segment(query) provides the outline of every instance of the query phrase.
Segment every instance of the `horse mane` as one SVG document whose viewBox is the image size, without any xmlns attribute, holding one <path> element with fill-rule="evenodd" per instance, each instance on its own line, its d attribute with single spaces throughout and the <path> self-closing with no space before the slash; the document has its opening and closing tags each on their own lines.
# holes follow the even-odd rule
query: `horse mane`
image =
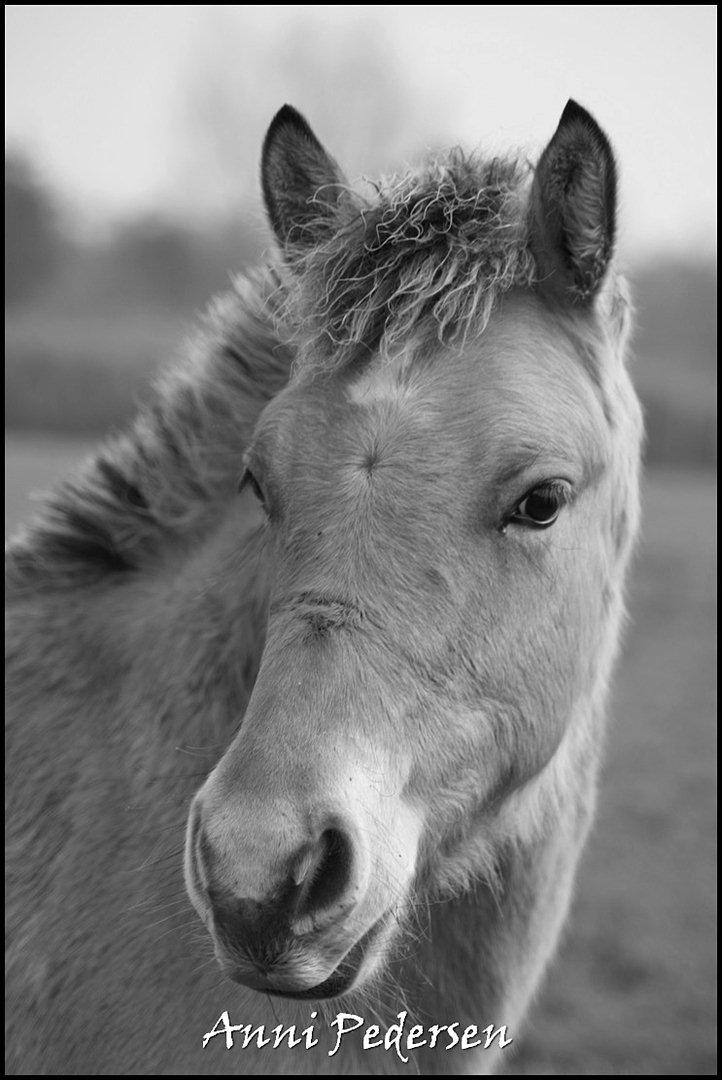
<svg viewBox="0 0 722 1080">
<path fill-rule="evenodd" d="M 133 572 L 166 545 L 197 540 L 215 519 L 212 510 L 234 497 L 242 467 L 242 456 L 259 411 L 287 382 L 291 366 L 291 350 L 279 339 L 273 314 L 278 298 L 278 276 L 271 268 L 235 280 L 233 291 L 212 303 L 180 359 L 158 378 L 152 401 L 142 407 L 128 432 L 109 439 L 78 473 L 45 499 L 37 517 L 9 544 L 6 560 L 6 585 L 18 592 L 28 588 L 65 588 L 113 573 Z"/>
<path fill-rule="evenodd" d="M 160 378 L 153 401 L 142 407 L 128 433 L 111 438 L 74 478 L 64 482 L 46 501 L 40 513 L 10 545 L 6 562 L 8 588 L 61 588 L 136 569 L 169 543 L 196 542 L 214 520 L 212 510 L 233 497 L 245 448 L 259 411 L 288 381 L 294 362 L 323 370 L 342 369 L 376 353 L 388 354 L 424 322 L 434 328 L 443 342 L 484 330 L 498 296 L 513 286 L 533 284 L 535 264 L 527 244 L 526 185 L 531 169 L 515 159 L 480 160 L 456 150 L 403 175 L 378 182 L 373 201 L 344 187 L 342 199 L 327 204 L 325 188 L 315 194 L 320 213 L 306 224 L 314 242 L 295 245 L 288 251 L 285 269 L 269 267 L 236 280 L 232 292 L 211 304 L 183 358 Z"/>
<path fill-rule="evenodd" d="M 431 159 L 418 168 L 375 184 L 372 201 L 349 188 L 323 187 L 314 197 L 320 211 L 298 229 L 288 255 L 291 272 L 285 303 L 285 320 L 298 338 L 297 361 L 320 370 L 343 370 L 379 352 L 386 355 L 409 342 L 412 334 L 423 322 L 434 327 L 441 342 L 451 342 L 484 331 L 498 297 L 513 286 L 531 286 L 535 279 L 535 262 L 528 245 L 527 188 L 532 169 L 520 160 L 496 158 L 484 161 L 457 148 L 441 159 Z"/>
</svg>

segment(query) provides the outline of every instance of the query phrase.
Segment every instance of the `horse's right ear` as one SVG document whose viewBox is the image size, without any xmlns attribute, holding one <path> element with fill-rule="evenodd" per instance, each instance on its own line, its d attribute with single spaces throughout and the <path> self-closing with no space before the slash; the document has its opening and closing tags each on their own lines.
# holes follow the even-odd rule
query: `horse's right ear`
<svg viewBox="0 0 722 1080">
<path fill-rule="evenodd" d="M 537 264 L 540 291 L 559 302 L 583 307 L 592 301 L 602 283 L 613 252 L 616 214 L 616 166 L 608 139 L 591 115 L 571 99 L 565 107 L 555 134 L 542 154 L 536 169 L 532 189 L 531 247 Z"/>
<path fill-rule="evenodd" d="M 337 164 L 325 150 L 302 115 L 289 105 L 284 105 L 272 121 L 263 144 L 261 167 L 262 190 L 269 220 L 283 249 L 315 243 L 318 238 L 316 226 L 321 225 L 345 190 L 345 180 Z"/>
</svg>

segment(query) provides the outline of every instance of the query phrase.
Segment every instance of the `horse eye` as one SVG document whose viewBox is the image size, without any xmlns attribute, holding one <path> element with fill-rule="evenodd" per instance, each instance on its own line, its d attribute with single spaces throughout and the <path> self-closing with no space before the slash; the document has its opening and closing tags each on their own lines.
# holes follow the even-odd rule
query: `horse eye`
<svg viewBox="0 0 722 1080">
<path fill-rule="evenodd" d="M 258 481 L 250 469 L 246 467 L 241 477 L 238 487 L 239 494 L 248 487 L 259 501 L 265 510 L 265 499 L 263 491 Z"/>
<path fill-rule="evenodd" d="M 547 528 L 555 523 L 566 500 L 564 491 L 559 486 L 548 483 L 536 487 L 523 498 L 509 519 L 513 523 L 521 524 L 538 528 Z"/>
</svg>

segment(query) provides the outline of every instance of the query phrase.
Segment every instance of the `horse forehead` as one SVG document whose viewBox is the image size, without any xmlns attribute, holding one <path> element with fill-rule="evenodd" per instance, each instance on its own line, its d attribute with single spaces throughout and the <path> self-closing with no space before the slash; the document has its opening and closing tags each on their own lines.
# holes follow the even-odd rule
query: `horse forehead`
<svg viewBox="0 0 722 1080">
<path fill-rule="evenodd" d="M 546 443 L 563 444 L 568 451 L 587 455 L 605 436 L 595 386 L 572 341 L 537 300 L 523 294 L 508 297 L 482 334 L 461 345 L 445 346 L 430 336 L 421 337 L 393 355 L 379 354 L 357 372 L 342 371 L 324 380 L 303 377 L 289 389 L 289 407 L 283 410 L 294 429 L 297 444 L 322 447 L 328 466 L 344 451 L 358 449 L 401 460 L 411 447 L 420 458 L 443 454 L 450 466 L 473 451 L 493 455 L 504 446 L 537 438 L 541 447 Z"/>
<path fill-rule="evenodd" d="M 480 424 L 493 426 L 501 414 L 512 426 L 517 419 L 520 437 L 535 422 L 564 424 L 570 411 L 576 419 L 587 419 L 598 411 L 594 385 L 570 338 L 533 298 L 510 298 L 482 335 L 458 348 L 429 342 L 391 356 L 379 356 L 354 377 L 345 381 L 344 398 L 369 418 L 402 416 L 409 422 L 415 418 L 427 428 L 434 423 L 448 430 L 457 419 L 463 423 L 472 413 Z"/>
<path fill-rule="evenodd" d="M 447 411 L 453 419 L 455 411 L 451 401 L 451 386 L 437 386 L 438 379 L 429 381 L 425 373 L 412 372 L 403 358 L 384 358 L 359 376 L 349 377 L 347 373 L 340 373 L 329 379 L 302 381 L 294 387 L 289 387 L 288 405 L 279 413 L 280 427 L 292 427 L 294 434 L 292 441 L 299 447 L 318 444 L 325 452 L 342 451 L 348 449 L 370 450 L 377 438 L 395 434 L 403 441 L 403 436 L 422 436 L 431 443 L 435 429 L 441 432 L 448 423 Z"/>
</svg>

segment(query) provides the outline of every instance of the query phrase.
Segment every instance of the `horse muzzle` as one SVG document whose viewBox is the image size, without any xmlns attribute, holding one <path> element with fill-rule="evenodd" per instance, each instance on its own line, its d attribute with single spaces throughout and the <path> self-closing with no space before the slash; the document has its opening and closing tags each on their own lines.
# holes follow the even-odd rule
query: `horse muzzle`
<svg viewBox="0 0 722 1080">
<path fill-rule="evenodd" d="M 341 809 L 322 800 L 252 799 L 230 798 L 214 772 L 192 803 L 187 829 L 185 867 L 187 889 L 193 903 L 211 934 L 220 966 L 228 978 L 254 989 L 280 996 L 318 999 L 335 997 L 365 982 L 381 963 L 388 949 L 407 899 L 414 869 L 419 834 L 412 814 L 399 814 L 402 830 L 349 803 Z"/>
</svg>

